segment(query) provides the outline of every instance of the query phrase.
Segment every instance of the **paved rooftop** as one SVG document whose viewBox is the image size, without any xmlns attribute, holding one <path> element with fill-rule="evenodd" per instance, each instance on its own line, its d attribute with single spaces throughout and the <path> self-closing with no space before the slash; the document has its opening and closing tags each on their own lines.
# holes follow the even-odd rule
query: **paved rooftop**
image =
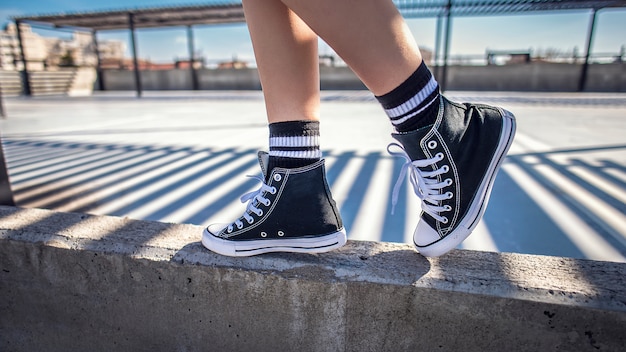
<svg viewBox="0 0 626 352">
<path fill-rule="evenodd" d="M 132 92 L 108 92 L 90 97 L 6 98 L 4 102 L 8 118 L 0 122 L 7 163 L 18 206 L 112 215 L 169 222 L 200 224 L 229 221 L 240 215 L 244 208 L 238 197 L 258 186 L 244 175 L 259 173 L 256 157 L 256 150 L 267 148 L 267 129 L 261 92 L 223 92 L 145 92 L 144 98 L 135 99 Z M 485 217 L 475 232 L 460 248 L 550 255 L 626 262 L 626 94 L 573 94 L 449 92 L 452 99 L 498 104 L 514 112 L 519 120 L 516 140 L 497 179 Z M 402 162 L 386 155 L 385 148 L 391 140 L 389 123 L 369 92 L 324 92 L 322 107 L 322 146 L 327 162 L 328 177 L 351 239 L 408 243 L 418 218 L 419 206 L 405 185 L 394 215 L 390 214 L 390 193 Z"/>
</svg>

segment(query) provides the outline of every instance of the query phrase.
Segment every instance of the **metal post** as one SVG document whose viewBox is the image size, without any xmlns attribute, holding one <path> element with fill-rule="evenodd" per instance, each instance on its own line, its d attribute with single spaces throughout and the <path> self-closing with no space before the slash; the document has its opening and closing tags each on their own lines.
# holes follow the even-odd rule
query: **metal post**
<svg viewBox="0 0 626 352">
<path fill-rule="evenodd" d="M 6 118 L 6 114 L 4 109 L 3 102 L 2 92 L 1 83 L 0 84 L 0 118 L 4 119 Z"/>
<path fill-rule="evenodd" d="M 129 20 L 129 25 L 131 37 L 131 42 L 133 57 L 134 68 L 135 82 L 136 87 L 137 97 L 141 97 L 142 93 L 141 77 L 140 74 L 137 56 L 137 49 L 135 33 L 134 20 L 134 16 L 133 12 L 128 14 Z"/>
<path fill-rule="evenodd" d="M 100 55 L 98 42 L 97 37 L 97 31 L 93 31 L 92 34 L 92 39 L 94 43 L 94 47 L 96 55 L 97 61 L 97 65 L 96 69 L 98 84 L 98 88 L 101 92 L 105 90 L 105 85 L 101 64 L 101 59 Z"/>
<path fill-rule="evenodd" d="M 439 63 L 440 53 L 441 47 L 440 49 L 441 37 L 442 17 L 440 14 L 437 18 L 436 29 L 435 45 L 434 54 L 434 66 L 436 67 L 436 71 L 435 75 L 438 79 L 440 68 Z"/>
<path fill-rule="evenodd" d="M 2 142 L 0 138 L 0 205 L 4 205 L 13 206 L 15 205 L 9 179 L 4 156 Z"/>
<path fill-rule="evenodd" d="M 585 58 L 581 72 L 578 88 L 579 93 L 580 92 L 584 91 L 586 84 L 588 71 L 590 54 L 592 45 L 595 28 L 597 9 L 593 9 L 592 12 L 590 24 L 588 32 L 587 41 L 587 48 Z"/>
<path fill-rule="evenodd" d="M 22 78 L 23 92 L 25 96 L 31 96 L 32 92 L 30 83 L 30 79 L 27 65 L 27 61 L 25 53 L 24 46 L 23 37 L 21 31 L 21 21 L 16 20 L 16 27 L 21 57 L 21 60 L 23 64 Z"/>
<path fill-rule="evenodd" d="M 446 26 L 444 44 L 444 61 L 443 70 L 439 84 L 443 93 L 446 90 L 447 84 L 447 72 L 448 66 L 449 46 L 451 26 L 451 0 L 448 0 L 446 11 Z"/>
<path fill-rule="evenodd" d="M 192 26 L 188 24 L 187 29 L 187 37 L 189 54 L 190 66 L 190 70 L 192 81 L 192 86 L 193 90 L 199 90 L 199 84 L 196 70 L 194 66 L 195 60 L 194 47 Z"/>
</svg>

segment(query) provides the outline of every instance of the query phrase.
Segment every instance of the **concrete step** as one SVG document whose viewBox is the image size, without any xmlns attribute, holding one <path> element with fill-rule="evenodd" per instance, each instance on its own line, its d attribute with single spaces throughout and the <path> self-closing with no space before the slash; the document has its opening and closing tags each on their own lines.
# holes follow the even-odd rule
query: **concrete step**
<svg viewBox="0 0 626 352">
<path fill-rule="evenodd" d="M 22 92 L 22 85 L 20 73 L 15 71 L 0 71 L 0 88 L 2 92 L 2 96 L 19 96 Z"/>
</svg>

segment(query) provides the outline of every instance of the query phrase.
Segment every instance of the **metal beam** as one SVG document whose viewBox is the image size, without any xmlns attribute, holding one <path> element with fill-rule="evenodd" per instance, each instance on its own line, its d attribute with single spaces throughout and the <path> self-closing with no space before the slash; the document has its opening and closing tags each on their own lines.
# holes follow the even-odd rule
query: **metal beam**
<svg viewBox="0 0 626 352">
<path fill-rule="evenodd" d="M 30 82 L 30 78 L 28 70 L 27 61 L 24 48 L 24 42 L 21 30 L 21 21 L 16 20 L 16 28 L 21 57 L 21 60 L 23 64 L 22 79 L 23 93 L 27 96 L 31 96 L 32 92 Z"/>
<path fill-rule="evenodd" d="M 134 14 L 132 13 L 128 13 L 128 21 L 130 30 L 131 44 L 133 57 L 135 81 L 137 97 L 141 97 L 142 93 L 141 77 L 138 63 L 136 37 L 135 33 Z"/>
<path fill-rule="evenodd" d="M 0 118 L 4 119 L 6 118 L 6 114 L 4 109 L 2 93 L 1 82 L 0 84 Z"/>
<path fill-rule="evenodd" d="M 585 61 L 584 61 L 581 72 L 579 81 L 578 90 L 580 92 L 584 91 L 586 85 L 588 72 L 589 62 L 590 55 L 593 42 L 594 33 L 595 31 L 596 17 L 598 10 L 594 9 L 592 11 L 590 23 L 588 33 L 586 47 Z"/>
<path fill-rule="evenodd" d="M 441 47 L 442 16 L 438 16 L 437 19 L 436 26 L 435 45 L 434 52 L 433 65 L 436 69 L 435 75 L 438 80 L 440 73 L 440 67 L 439 63 Z"/>
<path fill-rule="evenodd" d="M 4 156 L 2 142 L 0 137 L 0 205 L 4 205 L 13 206 L 15 205 L 9 179 Z"/>
<path fill-rule="evenodd" d="M 127 16 L 129 11 L 135 14 L 135 28 L 149 28 L 194 25 L 203 25 L 223 23 L 241 23 L 245 22 L 241 1 L 227 0 L 220 4 L 189 6 L 159 7 L 110 11 L 71 13 L 52 15 L 17 17 L 17 20 L 33 21 L 51 23 L 56 26 L 64 26 L 88 28 L 92 30 L 119 30 L 128 28 Z M 451 8 L 453 17 L 468 16 L 496 15 L 529 12 L 569 10 L 583 10 L 595 8 L 626 8 L 626 0 L 477 0 L 473 1 L 454 1 Z M 413 18 L 437 17 L 444 13 L 449 5 L 444 0 L 396 0 L 394 1 L 403 16 Z"/>
<path fill-rule="evenodd" d="M 194 45 L 193 30 L 190 24 L 187 28 L 187 36 L 189 55 L 190 66 L 190 70 L 192 81 L 192 86 L 193 90 L 199 90 L 199 84 L 196 70 L 194 66 L 195 60 L 195 53 Z"/>
<path fill-rule="evenodd" d="M 92 34 L 92 38 L 96 55 L 97 60 L 96 73 L 97 73 L 98 87 L 100 91 L 104 91 L 105 89 L 105 85 L 101 64 L 101 59 L 99 50 L 99 46 L 97 38 L 97 31 L 93 31 Z"/>
<path fill-rule="evenodd" d="M 444 44 L 444 62 L 442 74 L 439 83 L 442 92 L 446 91 L 447 85 L 447 71 L 448 67 L 449 47 L 451 27 L 451 19 L 452 21 L 451 12 L 451 6 L 452 8 L 451 0 L 448 0 L 448 3 L 446 11 L 446 24 Z"/>
</svg>

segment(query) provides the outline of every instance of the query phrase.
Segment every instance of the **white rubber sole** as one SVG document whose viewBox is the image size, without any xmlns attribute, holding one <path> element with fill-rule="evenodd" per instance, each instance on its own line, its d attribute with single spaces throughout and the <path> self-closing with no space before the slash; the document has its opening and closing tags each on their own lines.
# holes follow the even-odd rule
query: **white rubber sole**
<svg viewBox="0 0 626 352">
<path fill-rule="evenodd" d="M 243 241 L 237 241 L 220 238 L 213 235 L 205 228 L 203 233 L 202 240 L 203 246 L 212 251 L 225 256 L 242 257 L 274 252 L 316 253 L 320 253 L 327 252 L 342 247 L 347 241 L 346 233 L 344 228 L 334 233 L 317 237 L 307 237 L 283 239 L 270 239 Z"/>
<path fill-rule="evenodd" d="M 429 245 L 421 246 L 417 245 L 418 232 L 430 230 L 437 232 L 421 220 L 414 233 L 414 244 L 418 252 L 427 257 L 433 257 L 440 256 L 455 248 L 468 237 L 478 224 L 485 212 L 491 193 L 495 178 L 500 167 L 505 158 L 514 138 L 516 128 L 515 117 L 511 112 L 502 109 L 503 115 L 502 133 L 498 147 L 495 154 L 497 157 L 492 160 L 488 170 L 475 198 L 471 204 L 469 210 L 464 219 L 462 219 L 456 229 L 440 240 Z"/>
</svg>

